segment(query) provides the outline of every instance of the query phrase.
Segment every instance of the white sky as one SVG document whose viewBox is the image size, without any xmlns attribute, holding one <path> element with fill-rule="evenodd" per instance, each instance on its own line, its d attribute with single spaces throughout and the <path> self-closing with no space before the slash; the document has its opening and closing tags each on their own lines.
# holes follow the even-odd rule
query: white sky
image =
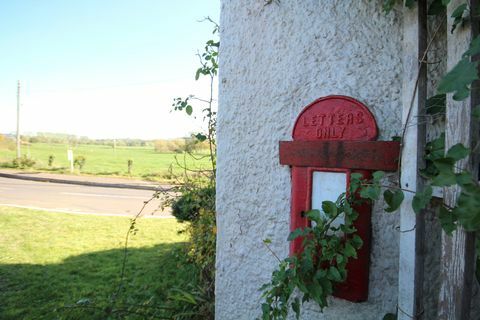
<svg viewBox="0 0 480 320">
<path fill-rule="evenodd" d="M 203 98 L 208 98 L 209 88 L 207 79 L 195 81 L 194 76 L 198 63 L 197 50 L 202 50 L 205 42 L 216 37 L 211 34 L 212 25 L 206 22 L 198 23 L 203 17 L 210 16 L 218 22 L 219 0 L 184 0 L 178 1 L 154 0 L 87 0 L 79 2 L 52 0 L 43 2 L 32 0 L 20 0 L 11 2 L 0 1 L 0 98 L 0 133 L 13 133 L 16 129 L 16 82 L 20 79 L 22 84 L 21 133 L 54 132 L 72 134 L 94 138 L 140 138 L 147 139 L 180 137 L 199 130 L 201 126 L 200 114 L 196 121 L 184 113 L 171 112 L 173 99 L 193 94 Z"/>
</svg>

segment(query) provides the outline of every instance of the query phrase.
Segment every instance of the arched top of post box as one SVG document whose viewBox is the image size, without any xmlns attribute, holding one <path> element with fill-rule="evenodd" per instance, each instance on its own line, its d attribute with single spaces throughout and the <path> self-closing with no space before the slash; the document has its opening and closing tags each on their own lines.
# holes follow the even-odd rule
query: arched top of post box
<svg viewBox="0 0 480 320">
<path fill-rule="evenodd" d="M 376 122 L 373 115 L 364 104 L 350 97 L 337 95 L 333 95 L 318 99 L 303 109 L 296 121 L 292 134 L 293 140 L 309 141 L 328 140 L 367 141 L 376 140 L 378 132 Z"/>
</svg>

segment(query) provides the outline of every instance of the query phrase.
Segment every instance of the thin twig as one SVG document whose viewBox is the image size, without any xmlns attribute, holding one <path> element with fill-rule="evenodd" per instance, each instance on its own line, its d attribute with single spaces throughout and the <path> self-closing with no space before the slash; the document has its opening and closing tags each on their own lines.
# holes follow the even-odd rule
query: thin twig
<svg viewBox="0 0 480 320">
<path fill-rule="evenodd" d="M 280 259 L 272 249 L 263 241 L 263 243 L 265 246 L 270 252 L 278 261 L 279 262 L 281 263 L 281 260 Z"/>
<path fill-rule="evenodd" d="M 128 246 L 130 235 L 135 226 L 136 221 L 141 215 L 146 206 L 153 200 L 157 198 L 157 193 L 155 193 L 149 200 L 145 201 L 144 202 L 142 207 L 140 210 L 131 221 L 130 227 L 129 228 L 126 234 L 124 244 L 124 251 L 123 256 L 122 267 L 120 277 L 120 281 L 117 290 L 112 296 L 112 305 L 114 305 L 119 294 L 123 286 L 123 284 L 125 276 L 126 265 L 128 254 Z"/>
<path fill-rule="evenodd" d="M 419 82 L 422 68 L 424 67 L 424 60 L 425 62 L 429 50 L 433 42 L 441 28 L 446 21 L 446 16 L 436 29 L 432 37 L 428 43 L 426 48 L 421 59 L 420 58 L 418 70 L 415 82 L 414 91 L 412 95 L 407 115 L 405 123 L 402 131 L 400 149 L 400 155 L 403 155 L 404 140 L 406 132 L 410 119 L 411 113 L 412 113 Z M 398 163 L 399 181 L 400 186 L 401 184 L 401 172 L 400 168 L 401 168 L 402 157 L 400 157 Z"/>
</svg>

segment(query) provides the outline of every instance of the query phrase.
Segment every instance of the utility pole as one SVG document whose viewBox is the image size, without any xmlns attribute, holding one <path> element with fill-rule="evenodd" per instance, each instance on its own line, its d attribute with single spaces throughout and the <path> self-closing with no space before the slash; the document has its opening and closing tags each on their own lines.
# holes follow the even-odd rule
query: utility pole
<svg viewBox="0 0 480 320">
<path fill-rule="evenodd" d="M 21 87 L 20 82 L 18 79 L 17 88 L 17 121 L 16 140 L 16 150 L 17 158 L 18 160 L 21 156 L 21 152 L 20 129 L 20 89 Z"/>
</svg>

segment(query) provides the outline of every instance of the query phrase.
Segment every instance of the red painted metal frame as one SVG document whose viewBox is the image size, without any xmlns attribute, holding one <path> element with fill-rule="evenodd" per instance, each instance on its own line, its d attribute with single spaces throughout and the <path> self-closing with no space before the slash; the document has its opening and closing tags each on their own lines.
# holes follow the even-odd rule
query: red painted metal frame
<svg viewBox="0 0 480 320">
<path fill-rule="evenodd" d="M 293 166 L 308 167 L 315 166 L 327 168 L 339 168 L 358 169 L 373 170 L 396 171 L 398 167 L 398 159 L 400 148 L 400 143 L 392 141 L 280 141 L 279 150 L 280 164 Z"/>
<path fill-rule="evenodd" d="M 291 197 L 291 231 L 309 226 L 309 222 L 304 216 L 305 212 L 311 210 L 312 174 L 316 171 L 324 171 L 343 172 L 347 173 L 347 191 L 349 184 L 349 177 L 352 172 L 361 173 L 364 178 L 370 178 L 371 174 L 370 170 L 396 171 L 400 147 L 398 142 L 375 142 L 378 132 L 374 117 L 365 105 L 352 98 L 338 95 L 321 98 L 308 105 L 300 114 L 297 119 L 293 130 L 293 141 L 280 141 L 280 164 L 291 165 L 292 186 Z M 357 233 L 363 240 L 363 247 L 357 251 L 358 258 L 350 260 L 347 266 L 347 281 L 336 287 L 334 296 L 348 300 L 358 302 L 367 300 L 368 294 L 371 229 L 371 203 L 365 203 L 354 208 L 359 214 L 359 218 L 354 223 Z M 290 244 L 290 255 L 296 254 L 302 251 L 302 239 L 297 239 Z"/>
</svg>

